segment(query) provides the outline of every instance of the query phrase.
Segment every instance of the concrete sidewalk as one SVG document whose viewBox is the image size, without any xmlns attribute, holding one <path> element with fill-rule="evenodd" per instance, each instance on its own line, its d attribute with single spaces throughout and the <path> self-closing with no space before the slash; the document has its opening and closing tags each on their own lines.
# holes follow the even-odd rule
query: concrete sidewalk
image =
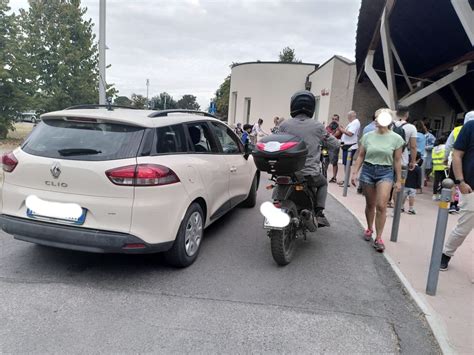
<svg viewBox="0 0 474 355">
<path fill-rule="evenodd" d="M 433 320 L 431 324 L 433 328 L 438 324 L 440 328 L 432 330 L 445 338 L 454 351 L 461 354 L 474 353 L 473 339 L 474 335 L 474 254 L 474 245 L 472 232 L 450 262 L 448 271 L 440 273 L 438 287 L 436 296 L 427 296 L 425 291 L 438 208 L 437 203 L 432 201 L 431 186 L 424 187 L 423 194 L 417 195 L 415 206 L 416 215 L 410 215 L 402 213 L 398 238 L 398 243 L 390 242 L 393 209 L 388 209 L 388 217 L 383 236 L 386 247 L 385 253 L 408 281 L 414 290 L 419 301 L 425 302 L 428 307 L 424 307 L 424 311 L 428 313 L 427 317 Z M 329 192 L 357 217 L 366 229 L 365 210 L 365 198 L 357 193 L 354 187 L 349 188 L 347 197 L 342 196 L 343 188 L 335 184 L 329 184 Z M 446 239 L 457 221 L 458 215 L 449 215 Z M 343 179 L 343 166 L 339 166 L 338 181 Z M 327 174 L 332 177 L 331 167 Z M 327 211 L 328 217 L 331 218 L 331 211 Z"/>
</svg>

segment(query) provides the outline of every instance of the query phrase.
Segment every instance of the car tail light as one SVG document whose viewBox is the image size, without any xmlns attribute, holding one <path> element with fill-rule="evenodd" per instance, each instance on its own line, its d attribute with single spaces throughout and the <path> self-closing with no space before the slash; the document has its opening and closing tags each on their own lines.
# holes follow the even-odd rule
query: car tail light
<svg viewBox="0 0 474 355">
<path fill-rule="evenodd" d="M 290 149 L 294 147 L 300 143 L 296 142 L 288 142 L 282 143 L 274 141 L 269 141 L 271 142 L 263 143 L 257 143 L 257 149 L 261 151 L 272 152 L 282 151 Z"/>
<path fill-rule="evenodd" d="M 18 161 L 12 152 L 10 152 L 3 155 L 2 158 L 3 171 L 8 172 L 12 172 L 16 167 L 18 165 Z"/>
<path fill-rule="evenodd" d="M 117 185 L 132 186 L 156 186 L 172 184 L 180 181 L 176 174 L 170 169 L 164 166 L 151 164 L 140 164 L 136 165 L 132 165 L 117 168 L 106 171 L 106 175 L 111 181 L 113 183 Z"/>
</svg>

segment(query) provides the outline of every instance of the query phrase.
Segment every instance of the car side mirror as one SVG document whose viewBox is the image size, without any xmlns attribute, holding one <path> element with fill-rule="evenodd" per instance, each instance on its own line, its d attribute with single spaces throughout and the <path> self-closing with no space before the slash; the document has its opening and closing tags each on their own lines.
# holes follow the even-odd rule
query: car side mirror
<svg viewBox="0 0 474 355">
<path fill-rule="evenodd" d="M 244 146 L 244 158 L 247 160 L 252 153 L 253 147 L 253 145 L 249 144 L 249 142 L 247 141 Z"/>
</svg>

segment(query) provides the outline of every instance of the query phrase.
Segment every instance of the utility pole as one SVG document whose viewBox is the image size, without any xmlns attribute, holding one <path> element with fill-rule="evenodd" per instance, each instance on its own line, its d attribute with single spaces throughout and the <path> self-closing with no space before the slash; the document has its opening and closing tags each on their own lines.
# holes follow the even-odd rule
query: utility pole
<svg viewBox="0 0 474 355">
<path fill-rule="evenodd" d="M 146 79 L 147 92 L 146 96 L 147 104 L 146 106 L 148 110 L 150 108 L 149 101 L 149 79 Z"/>
<path fill-rule="evenodd" d="M 99 105 L 105 105 L 106 103 L 106 57 L 105 59 L 106 44 L 105 40 L 106 36 L 106 0 L 100 0 L 99 27 Z"/>
</svg>

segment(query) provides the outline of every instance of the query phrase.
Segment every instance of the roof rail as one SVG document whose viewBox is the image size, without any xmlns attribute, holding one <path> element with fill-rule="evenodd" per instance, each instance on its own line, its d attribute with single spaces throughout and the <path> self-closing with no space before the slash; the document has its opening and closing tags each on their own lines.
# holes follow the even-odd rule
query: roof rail
<svg viewBox="0 0 474 355">
<path fill-rule="evenodd" d="M 182 109 L 170 109 L 168 110 L 163 110 L 152 112 L 148 117 L 152 118 L 156 117 L 160 117 L 167 116 L 171 113 L 183 113 L 194 114 L 209 117 L 215 118 L 217 117 L 207 112 L 194 110 Z"/>
<path fill-rule="evenodd" d="M 134 107 L 120 105 L 96 104 L 80 104 L 82 105 L 78 105 L 67 107 L 65 110 L 87 109 L 107 108 L 107 110 L 111 111 L 115 108 L 130 109 L 138 109 Z"/>
</svg>

